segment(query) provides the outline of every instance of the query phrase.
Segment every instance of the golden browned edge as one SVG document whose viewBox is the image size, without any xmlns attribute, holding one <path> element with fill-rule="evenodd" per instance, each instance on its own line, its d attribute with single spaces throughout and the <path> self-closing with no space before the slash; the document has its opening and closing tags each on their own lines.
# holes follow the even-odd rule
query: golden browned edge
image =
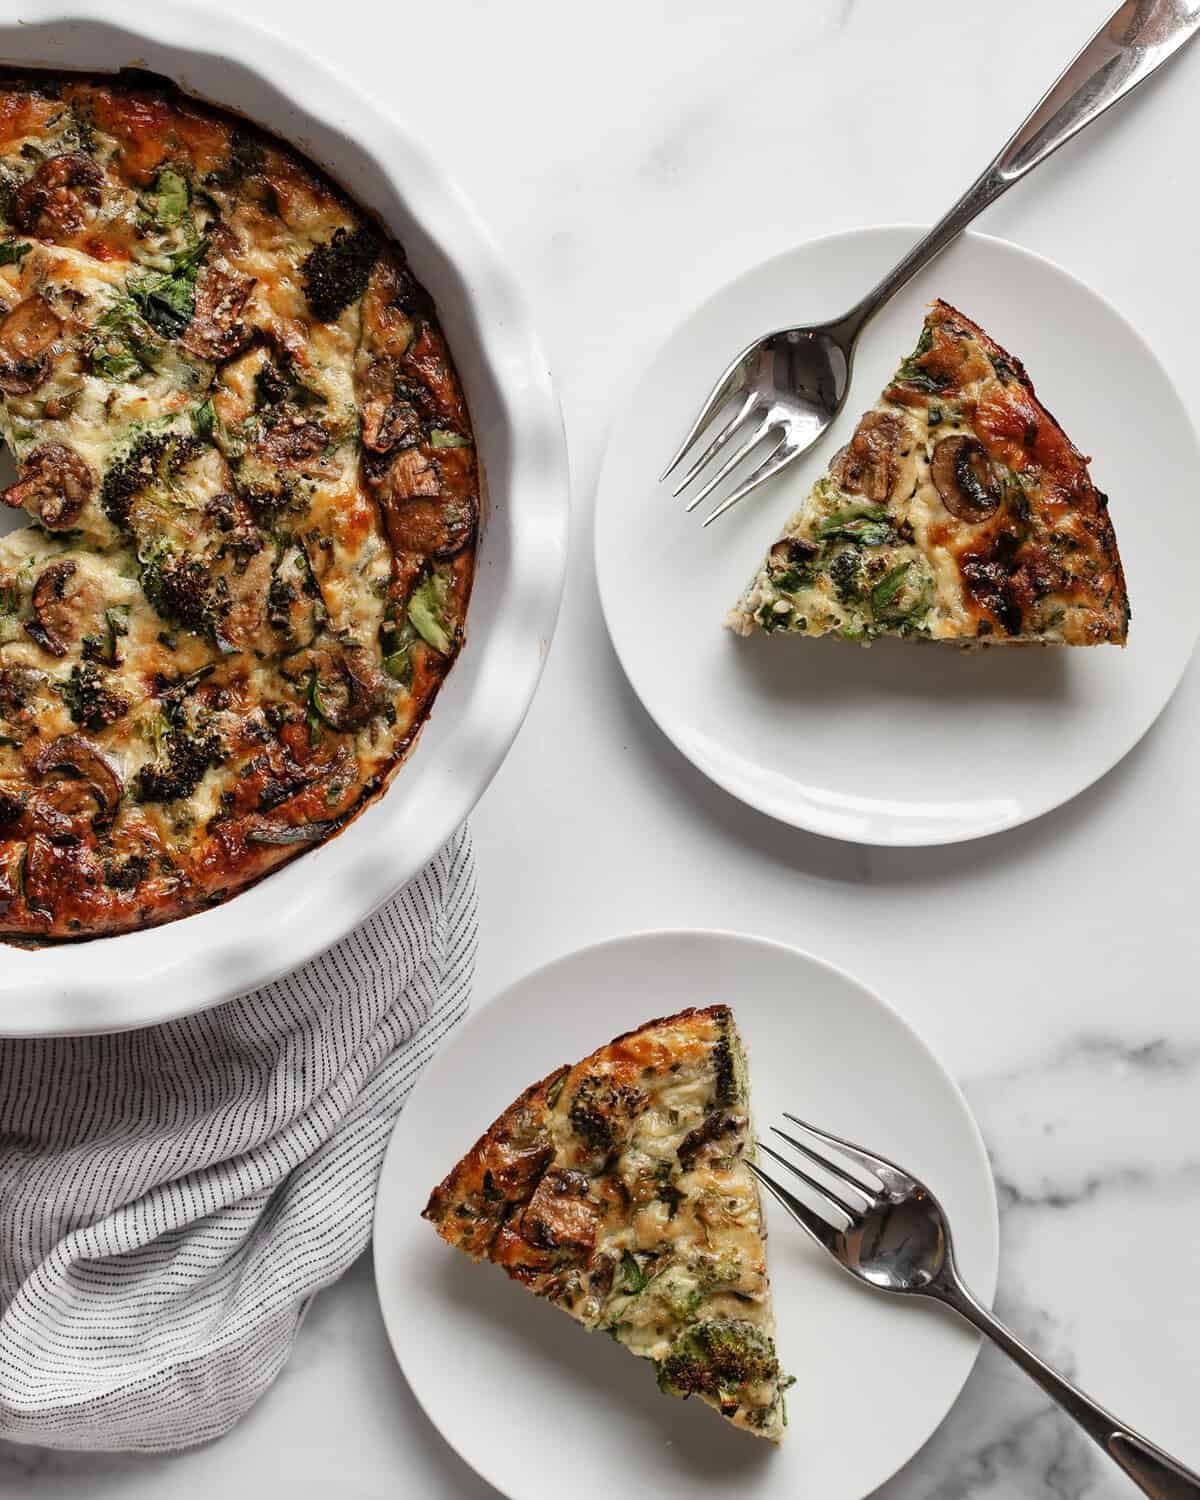
<svg viewBox="0 0 1200 1500">
<path fill-rule="evenodd" d="M 1039 418 L 1045 421 L 1059 442 L 1055 447 L 1061 464 L 1041 464 L 1038 471 L 1044 481 L 1048 478 L 1072 493 L 1073 505 L 1088 519 L 1090 536 L 1114 576 L 1114 590 L 1110 600 L 1107 641 L 1124 646 L 1126 641 L 1129 615 L 1127 584 L 1111 517 L 1090 475 L 1090 459 L 1080 451 L 1058 421 L 1040 399 L 1023 362 L 1008 351 L 977 323 L 940 297 L 933 302 L 926 323 L 935 326 L 950 319 L 962 325 L 976 340 L 987 354 L 1004 362 L 1013 372 Z M 1019 636 L 1010 640 L 1008 644 L 1040 644 L 1035 636 L 1022 640 Z M 1006 644 L 1003 636 L 982 639 L 979 644 Z M 985 433 L 978 432 L 986 447 L 992 448 Z"/>
<path fill-rule="evenodd" d="M 459 1238 L 451 1232 L 456 1225 L 447 1224 L 443 1216 L 468 1192 L 481 1183 L 488 1163 L 511 1137 L 511 1128 L 519 1111 L 532 1107 L 546 1118 L 546 1094 L 550 1086 L 564 1076 L 585 1070 L 606 1058 L 614 1048 L 655 1029 L 681 1026 L 703 1020 L 721 1021 L 732 1015 L 726 1004 L 700 1008 L 690 1007 L 673 1015 L 653 1019 L 615 1037 L 574 1064 L 563 1064 L 529 1087 L 499 1115 L 432 1192 L 421 1216 L 432 1222 L 443 1239 L 461 1249 Z M 467 1251 L 476 1260 L 484 1258 L 488 1246 L 477 1252 Z M 511 1276 L 514 1268 L 505 1266 Z"/>
<path fill-rule="evenodd" d="M 474 450 L 476 523 L 473 537 L 463 550 L 467 562 L 457 573 L 456 588 L 462 600 L 462 621 L 454 652 L 387 768 L 362 783 L 357 804 L 337 819 L 319 843 L 285 851 L 275 850 L 261 860 L 259 869 L 240 877 L 232 871 L 231 887 L 215 901 L 211 898 L 160 904 L 133 923 L 119 916 L 96 920 L 79 932 L 0 931 L 0 944 L 30 949 L 73 943 L 180 920 L 233 898 L 287 863 L 336 837 L 388 788 L 414 748 L 444 681 L 467 642 L 467 617 L 474 584 L 479 533 L 483 523 L 487 491 L 478 449 Z M 135 67 L 109 71 L 0 64 L 0 89 L 9 92 L 23 88 L 36 97 L 39 87 L 93 87 L 131 95 L 146 92 L 164 97 L 174 109 L 190 105 L 217 122 L 246 131 L 265 146 L 276 149 L 340 202 L 377 227 L 387 253 L 401 266 L 408 264 L 403 249 L 377 211 L 356 200 L 331 174 L 305 152 L 228 105 L 215 103 L 167 78 Z M 431 297 L 422 284 L 421 291 L 428 298 L 431 320 L 442 343 L 444 363 L 461 406 L 468 434 L 474 431 L 466 393 Z"/>
</svg>

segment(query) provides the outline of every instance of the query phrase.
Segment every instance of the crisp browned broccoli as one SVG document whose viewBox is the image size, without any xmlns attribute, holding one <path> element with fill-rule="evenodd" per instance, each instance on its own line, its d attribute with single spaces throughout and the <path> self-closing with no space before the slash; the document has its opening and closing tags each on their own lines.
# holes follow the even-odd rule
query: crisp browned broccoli
<svg viewBox="0 0 1200 1500">
<path fill-rule="evenodd" d="M 130 705 L 128 698 L 108 686 L 108 676 L 89 660 L 77 664 L 72 668 L 69 678 L 58 686 L 58 691 L 69 710 L 73 721 L 81 727 L 97 732 L 121 718 L 128 712 Z"/>
<path fill-rule="evenodd" d="M 155 760 L 142 767 L 132 786 L 133 797 L 142 802 L 167 802 L 188 796 L 196 789 L 209 767 L 220 764 L 224 754 L 224 747 L 219 735 L 202 714 L 189 719 L 182 704 L 168 704 L 166 717 L 161 727 Z"/>
<path fill-rule="evenodd" d="M 203 445 L 195 435 L 172 432 L 142 433 L 134 442 L 125 456 L 109 467 L 103 479 L 100 495 L 101 506 L 112 523 L 124 530 L 128 529 L 131 504 L 137 494 L 151 485 L 173 479 L 188 462 L 201 451 Z"/>
<path fill-rule="evenodd" d="M 657 1366 L 659 1385 L 665 1391 L 682 1396 L 701 1394 L 718 1399 L 745 1386 L 779 1379 L 779 1366 L 772 1341 L 752 1323 L 735 1319 L 713 1319 L 699 1323 L 680 1334 L 668 1354 Z"/>
<path fill-rule="evenodd" d="M 325 322 L 335 321 L 343 310 L 362 295 L 366 289 L 371 271 L 381 251 L 380 237 L 372 227 L 364 225 L 352 232 L 339 227 L 329 241 L 314 248 L 305 259 L 301 271 L 307 301 L 315 317 Z"/>
</svg>

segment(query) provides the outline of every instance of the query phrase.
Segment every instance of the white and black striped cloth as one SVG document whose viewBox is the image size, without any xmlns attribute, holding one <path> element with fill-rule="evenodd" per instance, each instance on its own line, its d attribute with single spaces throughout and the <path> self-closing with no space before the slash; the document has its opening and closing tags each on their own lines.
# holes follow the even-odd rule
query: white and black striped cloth
<svg viewBox="0 0 1200 1500">
<path fill-rule="evenodd" d="M 474 868 L 465 830 L 397 898 L 337 946 L 286 978 L 211 1011 L 167 1025 L 109 1036 L 0 1042 L 0 1437 L 65 1448 L 165 1450 L 216 1437 L 235 1423 L 279 1373 L 312 1295 L 344 1271 L 368 1241 L 377 1176 L 390 1129 L 423 1063 L 467 1009 L 477 937 Z"/>
</svg>

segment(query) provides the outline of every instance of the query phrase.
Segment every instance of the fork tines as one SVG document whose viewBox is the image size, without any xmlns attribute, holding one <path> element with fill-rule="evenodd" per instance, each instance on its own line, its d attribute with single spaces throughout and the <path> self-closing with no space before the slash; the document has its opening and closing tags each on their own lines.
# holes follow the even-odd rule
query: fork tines
<svg viewBox="0 0 1200 1500">
<path fill-rule="evenodd" d="M 827 1147 L 824 1151 L 773 1124 L 771 1131 L 835 1182 L 836 1186 L 818 1179 L 792 1159 L 760 1139 L 756 1147 L 804 1184 L 816 1198 L 818 1209 L 792 1191 L 754 1161 L 748 1163 L 760 1182 L 816 1240 L 828 1250 L 880 1200 L 889 1185 L 889 1175 L 900 1170 L 884 1158 L 878 1157 L 785 1111 L 783 1117 Z"/>
<path fill-rule="evenodd" d="M 803 447 L 792 439 L 784 413 L 776 409 L 750 379 L 748 364 L 757 352 L 757 345 L 737 358 L 715 385 L 676 453 L 659 478 L 660 484 L 672 474 L 699 439 L 720 415 L 726 419 L 672 492 L 675 499 L 712 464 L 734 438 L 740 435 L 743 440 L 689 500 L 684 509 L 691 513 L 762 444 L 773 439 L 773 446 L 735 489 L 704 519 L 703 526 L 708 526 L 766 480 L 790 464 Z"/>
</svg>

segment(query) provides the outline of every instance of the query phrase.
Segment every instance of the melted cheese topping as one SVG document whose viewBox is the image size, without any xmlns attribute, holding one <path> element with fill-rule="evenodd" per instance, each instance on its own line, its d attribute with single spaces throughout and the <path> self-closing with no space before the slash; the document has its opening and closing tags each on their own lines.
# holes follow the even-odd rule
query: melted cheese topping
<svg viewBox="0 0 1200 1500">
<path fill-rule="evenodd" d="M 477 1258 L 486 1256 L 590 1329 L 607 1332 L 635 1355 L 655 1362 L 662 1389 L 678 1395 L 697 1394 L 738 1426 L 778 1441 L 784 1424 L 783 1381 L 776 1356 L 759 1192 L 747 1162 L 753 1148 L 743 1054 L 729 1010 L 716 1007 L 650 1023 L 537 1086 L 511 1107 L 434 1193 L 426 1213 L 446 1239 Z"/>
<path fill-rule="evenodd" d="M 170 92 L 47 77 L 0 86 L 0 425 L 20 474 L 2 499 L 29 512 L 33 525 L 0 540 L 0 934 L 72 938 L 164 921 L 223 898 L 337 829 L 385 784 L 412 742 L 460 645 L 472 574 L 478 486 L 469 418 L 432 308 L 397 248 L 309 166 L 270 138 Z"/>
<path fill-rule="evenodd" d="M 811 635 L 833 634 L 867 643 L 881 635 L 989 643 L 1123 644 L 1129 620 L 1124 581 L 1106 501 L 1090 482 L 1086 462 L 1037 400 L 1023 370 L 979 328 L 942 302 L 933 307 L 916 350 L 791 520 L 726 622 L 741 635 L 760 629 Z"/>
</svg>

